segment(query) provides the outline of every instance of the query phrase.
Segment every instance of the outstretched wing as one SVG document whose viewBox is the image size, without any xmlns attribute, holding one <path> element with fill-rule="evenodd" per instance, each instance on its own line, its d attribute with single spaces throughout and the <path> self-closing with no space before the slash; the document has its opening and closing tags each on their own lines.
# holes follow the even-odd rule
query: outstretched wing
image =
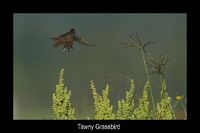
<svg viewBox="0 0 200 133">
<path fill-rule="evenodd" d="M 67 32 L 65 33 L 60 35 L 59 37 L 64 37 L 70 34 L 71 33 Z"/>
<path fill-rule="evenodd" d="M 51 37 L 53 38 L 49 38 L 47 39 L 52 39 L 54 42 L 53 47 L 57 47 L 63 45 L 64 43 L 64 39 L 59 37 Z"/>
<path fill-rule="evenodd" d="M 97 45 L 91 44 L 89 43 L 82 38 L 77 36 L 75 36 L 74 39 L 74 41 L 76 41 L 81 44 L 83 45 L 95 47 Z"/>
<path fill-rule="evenodd" d="M 54 40 L 54 44 L 53 47 L 57 47 L 65 44 L 63 40 Z"/>
</svg>

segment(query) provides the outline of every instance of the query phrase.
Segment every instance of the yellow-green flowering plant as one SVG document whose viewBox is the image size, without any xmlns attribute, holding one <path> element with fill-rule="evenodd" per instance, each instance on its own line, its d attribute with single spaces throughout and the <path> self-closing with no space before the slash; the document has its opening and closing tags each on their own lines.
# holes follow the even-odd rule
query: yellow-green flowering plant
<svg viewBox="0 0 200 133">
<path fill-rule="evenodd" d="M 134 110 L 133 114 L 132 119 L 140 120 L 144 120 L 149 119 L 149 101 L 148 94 L 150 87 L 150 83 L 151 82 L 147 81 L 144 88 L 142 97 L 139 99 L 139 103 L 138 107 Z"/>
<path fill-rule="evenodd" d="M 118 109 L 116 119 L 123 120 L 131 119 L 131 115 L 134 105 L 134 103 L 133 96 L 135 88 L 134 80 L 131 80 L 130 86 L 130 90 L 126 92 L 126 96 L 125 99 L 122 99 L 118 101 Z"/>
<path fill-rule="evenodd" d="M 71 120 L 75 119 L 75 108 L 72 107 L 70 100 L 71 95 L 71 91 L 66 87 L 64 87 L 64 69 L 61 69 L 61 71 L 59 75 L 60 75 L 59 77 L 59 81 L 57 85 L 56 86 L 55 92 L 53 94 L 53 104 L 52 106 L 53 112 L 55 119 L 60 120 Z"/>
<path fill-rule="evenodd" d="M 94 84 L 94 81 L 90 81 L 90 85 L 91 87 L 92 93 L 94 100 L 95 110 L 96 114 L 95 115 L 95 119 L 100 120 L 111 120 L 115 119 L 115 116 L 113 112 L 113 107 L 110 103 L 110 101 L 108 97 L 109 91 L 109 85 L 107 84 L 105 89 L 103 90 L 102 91 L 102 96 L 98 94 L 96 88 Z"/>
<path fill-rule="evenodd" d="M 161 101 L 157 103 L 157 119 L 168 120 L 175 119 L 174 113 L 171 106 L 171 98 L 169 97 L 167 92 L 166 91 L 166 80 L 162 80 L 161 83 Z"/>
</svg>

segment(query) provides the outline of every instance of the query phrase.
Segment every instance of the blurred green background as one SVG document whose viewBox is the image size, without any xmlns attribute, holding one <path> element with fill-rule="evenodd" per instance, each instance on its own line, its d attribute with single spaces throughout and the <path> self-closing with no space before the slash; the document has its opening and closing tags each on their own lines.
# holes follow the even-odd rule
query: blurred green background
<svg viewBox="0 0 200 133">
<path fill-rule="evenodd" d="M 144 41 L 150 40 L 157 43 L 146 48 L 147 53 L 151 53 L 152 57 L 157 57 L 161 52 L 171 60 L 176 59 L 166 70 L 167 88 L 169 94 L 172 98 L 174 104 L 176 95 L 186 94 L 186 86 L 187 82 L 186 75 L 186 30 L 187 26 L 186 19 L 186 14 L 153 14 L 149 13 L 145 14 L 139 13 L 117 13 L 111 14 L 91 13 L 87 14 L 83 13 L 52 14 L 44 13 L 32 14 L 16 13 L 13 15 L 14 21 L 14 40 L 13 44 L 14 52 L 14 95 L 14 100 L 13 111 L 14 119 L 50 119 L 52 100 L 52 94 L 58 81 L 58 75 L 62 67 L 65 69 L 65 85 L 71 89 L 72 93 L 71 101 L 76 110 L 76 115 L 78 119 L 85 119 L 89 117 L 93 118 L 94 112 L 93 98 L 91 93 L 89 81 L 94 80 L 99 93 L 105 87 L 106 83 L 110 84 L 110 94 L 111 102 L 114 106 L 114 110 L 116 111 L 117 100 L 124 97 L 130 85 L 128 80 L 122 76 L 122 74 L 134 79 L 136 84 L 136 91 L 134 96 L 136 99 L 140 97 L 146 80 L 142 58 L 139 51 L 133 48 L 124 50 L 121 43 L 128 41 L 128 36 L 132 33 L 138 32 L 142 37 Z M 46 38 L 57 36 L 68 31 L 71 28 L 75 28 L 77 34 L 89 41 L 97 46 L 93 47 L 82 46 L 76 43 L 74 44 L 74 48 L 70 53 L 66 52 L 62 52 L 62 47 L 56 48 L 52 47 L 53 41 Z M 151 75 L 154 95 L 158 98 L 160 93 L 159 82 L 159 75 Z"/>
</svg>

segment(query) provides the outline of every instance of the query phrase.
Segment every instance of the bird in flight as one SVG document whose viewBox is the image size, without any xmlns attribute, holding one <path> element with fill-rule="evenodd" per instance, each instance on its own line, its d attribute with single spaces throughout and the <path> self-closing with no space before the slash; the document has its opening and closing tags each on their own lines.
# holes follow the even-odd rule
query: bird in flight
<svg viewBox="0 0 200 133">
<path fill-rule="evenodd" d="M 63 51 L 65 51 L 67 47 L 69 53 L 71 48 L 72 50 L 73 48 L 74 41 L 75 41 L 82 45 L 95 47 L 95 45 L 93 44 L 91 44 L 86 41 L 82 38 L 78 36 L 75 32 L 75 30 L 76 29 L 72 28 L 67 32 L 65 33 L 60 35 L 60 36 L 49 38 L 54 40 L 54 45 L 52 46 L 57 47 L 63 45 L 64 45 L 63 47 Z"/>
</svg>

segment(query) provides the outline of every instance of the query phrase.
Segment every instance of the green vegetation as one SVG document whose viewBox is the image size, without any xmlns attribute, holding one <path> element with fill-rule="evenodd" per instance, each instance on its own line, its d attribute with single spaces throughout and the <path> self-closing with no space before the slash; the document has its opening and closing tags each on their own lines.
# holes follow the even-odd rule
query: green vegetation
<svg viewBox="0 0 200 133">
<path fill-rule="evenodd" d="M 135 88 L 134 80 L 131 80 L 130 89 L 130 90 L 126 92 L 126 96 L 125 100 L 123 99 L 119 100 L 118 103 L 118 109 L 116 119 L 123 120 L 132 119 L 131 114 L 133 110 L 134 104 L 133 95 Z"/>
<path fill-rule="evenodd" d="M 63 84 L 64 80 L 64 69 L 61 69 L 59 80 L 59 82 L 56 86 L 55 92 L 53 94 L 53 104 L 52 106 L 53 112 L 55 119 L 60 120 L 70 120 L 75 119 L 75 110 L 76 109 L 72 108 L 70 100 L 71 95 L 71 91 L 66 87 L 64 89 L 64 82 Z"/>
<path fill-rule="evenodd" d="M 136 104 L 134 101 L 134 97 L 133 99 L 135 88 L 136 90 L 135 84 L 133 79 L 131 79 L 130 82 L 130 89 L 126 92 L 125 99 L 120 99 L 118 102 L 118 109 L 116 113 L 116 115 L 113 111 L 113 107 L 110 102 L 109 96 L 109 92 L 110 88 L 108 84 L 106 85 L 105 89 L 102 90 L 102 95 L 99 95 L 95 86 L 94 81 L 90 81 L 90 85 L 92 93 L 93 99 L 94 97 L 95 115 L 94 119 L 101 120 L 148 120 L 152 119 L 157 120 L 169 120 L 176 119 L 171 103 L 171 99 L 168 95 L 166 87 L 166 81 L 165 79 L 161 80 L 161 84 L 160 101 L 157 102 L 156 115 L 152 112 L 152 108 L 149 106 L 150 102 L 149 99 L 150 81 L 147 80 L 147 81 L 144 87 L 142 95 L 139 99 L 139 102 Z M 61 69 L 59 80 L 59 82 L 56 86 L 55 92 L 53 94 L 53 103 L 52 107 L 54 116 L 55 119 L 60 120 L 71 120 L 75 119 L 75 110 L 72 106 L 71 101 L 70 103 L 71 92 L 66 86 L 64 89 L 64 79 L 63 77 L 64 73 L 64 69 Z M 179 100 L 183 99 L 183 96 L 177 96 L 176 99 Z M 185 112 L 185 116 L 186 114 L 186 110 L 184 110 Z"/>
<path fill-rule="evenodd" d="M 130 47 L 135 48 L 141 52 L 142 59 L 144 64 L 144 67 L 147 79 L 149 83 L 149 88 L 151 97 L 153 112 L 154 110 L 154 115 L 156 115 L 156 112 L 154 99 L 153 94 L 150 83 L 149 72 L 148 72 L 146 60 L 145 55 L 146 51 L 145 48 L 150 45 L 154 44 L 155 43 L 151 41 L 143 42 L 142 38 L 140 37 L 138 33 L 134 33 L 136 34 L 129 35 L 129 41 L 122 44 L 126 46 L 124 47 L 125 49 L 130 48 Z"/>
<path fill-rule="evenodd" d="M 90 81 L 91 88 L 94 99 L 95 111 L 96 112 L 95 119 L 100 120 L 109 120 L 109 119 L 111 120 L 115 118 L 115 115 L 113 113 L 113 108 L 111 104 L 110 106 L 110 101 L 108 97 L 109 91 L 109 86 L 107 83 L 105 90 L 102 90 L 102 96 L 100 96 L 97 92 L 96 88 L 94 84 L 94 81 Z"/>
<path fill-rule="evenodd" d="M 139 100 L 139 104 L 138 108 L 135 109 L 133 113 L 133 119 L 142 120 L 150 119 L 149 118 L 150 115 L 149 110 L 149 103 L 148 96 L 148 92 L 150 88 L 150 83 L 151 82 L 147 81 L 143 91 L 143 95 L 142 96 Z"/>
<path fill-rule="evenodd" d="M 166 91 L 166 80 L 162 80 L 161 83 L 161 100 L 158 104 L 157 102 L 157 119 L 168 120 L 175 119 L 175 117 L 172 109 L 171 102 L 171 98 L 169 97 L 167 92 Z"/>
</svg>

